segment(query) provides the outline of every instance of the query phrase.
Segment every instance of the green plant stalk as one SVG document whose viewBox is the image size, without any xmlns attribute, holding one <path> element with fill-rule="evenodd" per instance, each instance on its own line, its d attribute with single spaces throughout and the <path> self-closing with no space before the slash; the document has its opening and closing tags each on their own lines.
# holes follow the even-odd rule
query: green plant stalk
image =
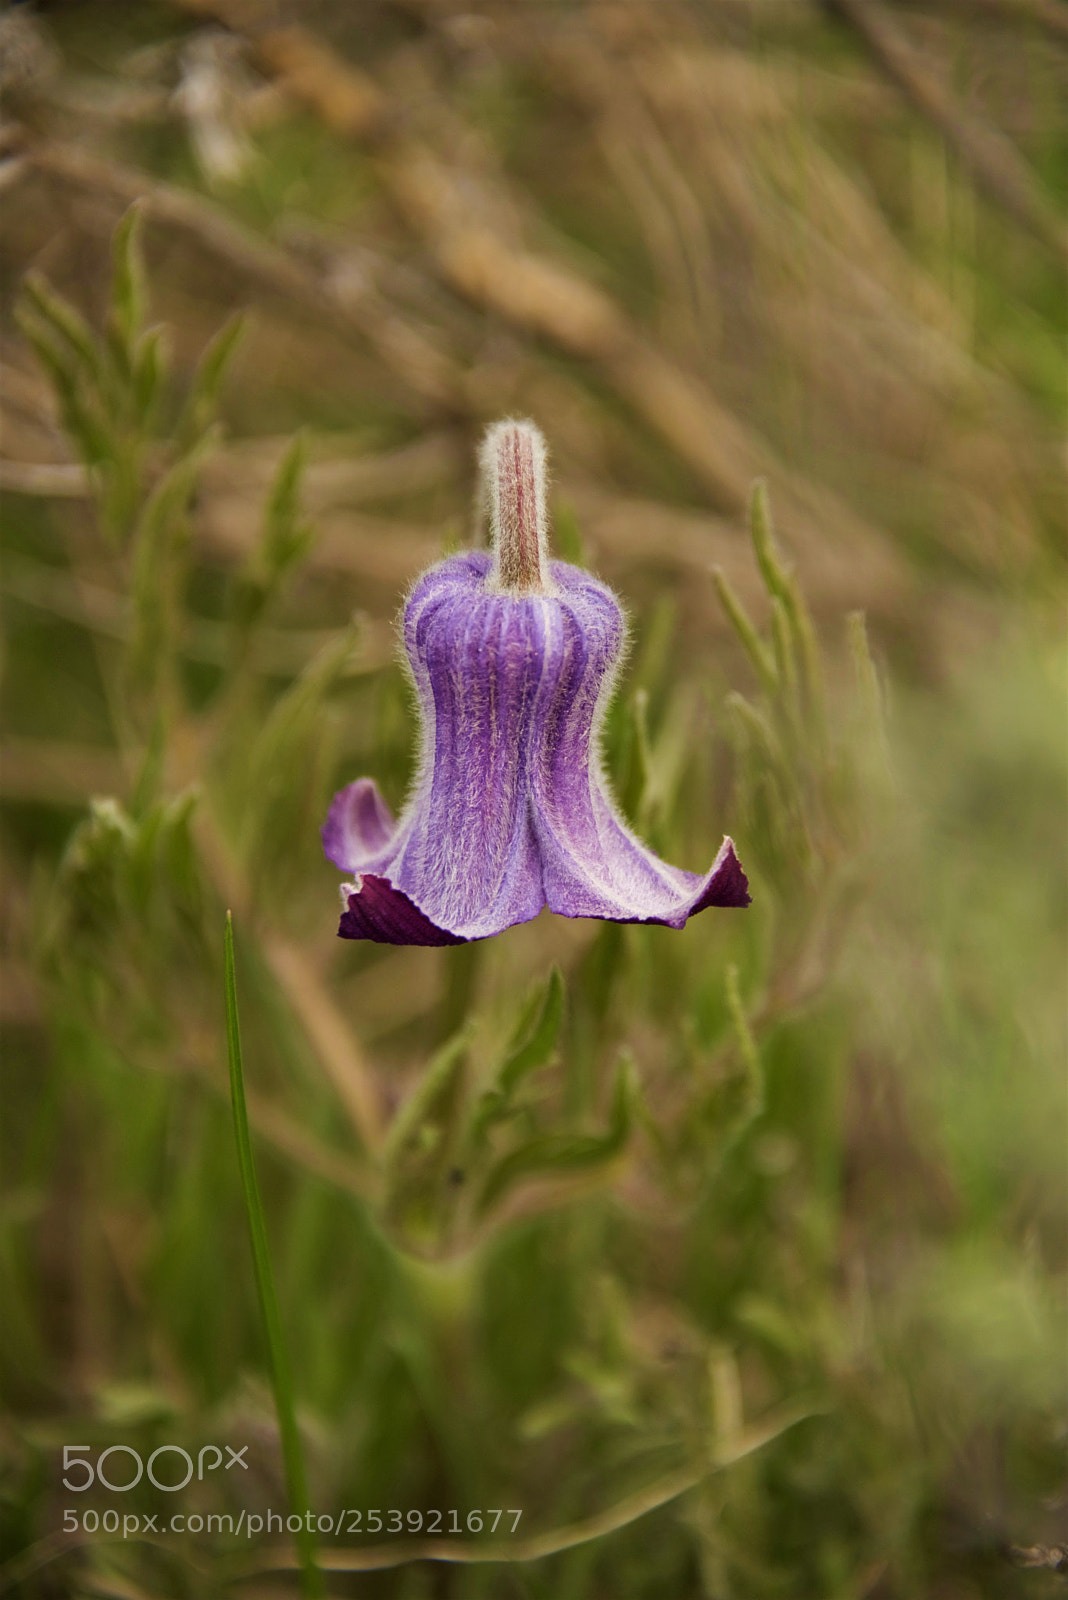
<svg viewBox="0 0 1068 1600">
<path fill-rule="evenodd" d="M 748 1129 L 764 1113 L 766 1101 L 765 1075 L 759 1051 L 747 1018 L 740 988 L 737 964 L 731 963 L 726 967 L 725 979 L 727 1004 L 742 1060 L 745 1079 L 745 1099 L 737 1117 L 725 1136 L 721 1157 L 735 1148 Z"/>
<path fill-rule="evenodd" d="M 763 688 L 769 696 L 774 696 L 778 688 L 778 677 L 774 660 L 767 647 L 761 639 L 743 604 L 734 591 L 722 569 L 717 566 L 712 569 L 713 581 L 722 605 L 742 645 L 754 666 Z"/>
<path fill-rule="evenodd" d="M 729 963 L 725 975 L 728 1007 L 735 1030 L 745 1070 L 748 1104 L 746 1121 L 752 1120 L 763 1114 L 765 1104 L 765 1084 L 763 1068 L 758 1049 L 747 1019 L 740 989 L 737 964 Z"/>
<path fill-rule="evenodd" d="M 810 615 L 794 575 L 784 564 L 776 543 L 767 486 L 763 480 L 757 480 L 752 487 L 749 509 L 749 523 L 751 540 L 765 586 L 770 597 L 781 600 L 791 630 L 795 637 L 811 731 L 823 743 L 826 737 L 821 666 L 818 646 Z"/>
<path fill-rule="evenodd" d="M 773 595 L 770 600 L 771 606 L 772 640 L 780 692 L 782 719 L 792 742 L 803 739 L 805 730 L 802 718 L 801 700 L 794 639 L 786 606 L 778 595 Z"/>
<path fill-rule="evenodd" d="M 856 677 L 858 693 L 865 720 L 866 733 L 884 774 L 889 777 L 893 771 L 887 732 L 884 696 L 868 640 L 865 615 L 863 611 L 852 611 L 847 616 L 848 639 Z"/>
<path fill-rule="evenodd" d="M 305 1469 L 296 1419 L 292 1386 L 270 1260 L 265 1222 L 255 1169 L 245 1101 L 235 974 L 232 915 L 228 910 L 225 931 L 225 982 L 227 1039 L 231 1095 L 239 1167 L 247 1214 L 255 1279 L 266 1342 L 290 1505 L 303 1521 L 295 1540 L 300 1561 L 302 1593 L 310 1600 L 319 1600 L 326 1595 L 322 1575 L 316 1563 L 314 1541 L 304 1517 L 309 1508 Z"/>
</svg>

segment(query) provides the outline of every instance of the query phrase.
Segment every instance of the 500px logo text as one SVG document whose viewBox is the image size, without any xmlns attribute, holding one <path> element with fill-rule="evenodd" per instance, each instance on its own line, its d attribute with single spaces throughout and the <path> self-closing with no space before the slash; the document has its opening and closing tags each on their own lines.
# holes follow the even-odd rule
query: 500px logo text
<svg viewBox="0 0 1068 1600">
<path fill-rule="evenodd" d="M 144 1462 L 138 1451 L 125 1444 L 107 1446 L 93 1461 L 91 1446 L 63 1445 L 63 1467 L 65 1475 L 62 1480 L 64 1487 L 73 1492 L 85 1492 L 95 1483 L 112 1492 L 123 1493 L 133 1489 L 145 1475 L 153 1486 L 165 1492 L 175 1492 L 184 1488 L 195 1476 L 201 1482 L 207 1473 L 221 1468 L 227 1472 L 236 1465 L 247 1471 L 248 1465 L 244 1458 L 248 1445 L 235 1449 L 228 1445 L 207 1444 L 194 1457 L 182 1447 L 166 1444 L 157 1447 Z M 185 1474 L 177 1481 L 165 1481 L 175 1468 Z M 126 1456 L 127 1481 L 113 1481 L 124 1476 L 120 1459 Z M 167 1458 L 180 1457 L 180 1465 L 171 1458 L 168 1472 L 164 1466 Z M 163 1479 L 157 1474 L 157 1464 L 165 1473 Z M 119 1459 L 105 1468 L 112 1456 Z"/>
</svg>

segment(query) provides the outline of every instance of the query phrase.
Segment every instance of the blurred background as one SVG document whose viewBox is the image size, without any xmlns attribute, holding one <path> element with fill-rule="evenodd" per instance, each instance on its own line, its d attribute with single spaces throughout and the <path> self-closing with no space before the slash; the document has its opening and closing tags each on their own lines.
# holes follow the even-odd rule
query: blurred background
<svg viewBox="0 0 1068 1600">
<path fill-rule="evenodd" d="M 85 1 L 0 12 L 0 390 L 5 680 L 0 775 L 4 1096 L 0 1214 L 0 1582 L 19 1597 L 297 1594 L 291 1544 L 209 1531 L 107 1538 L 82 1515 L 285 1511 L 287 1500 L 227 1100 L 222 919 L 234 909 L 249 1111 L 314 1510 L 401 1509 L 406 1533 L 320 1538 L 326 1593 L 380 1597 L 958 1600 L 1062 1594 L 1067 1555 L 1066 1390 L 1064 479 L 1068 11 L 1060 0 L 358 0 Z M 420 569 L 478 536 L 474 454 L 487 422 L 531 415 L 551 449 L 556 550 L 611 582 L 631 614 L 632 652 L 606 727 L 606 762 L 628 818 L 666 858 L 703 872 L 729 829 L 751 880 L 751 909 L 703 914 L 682 932 L 542 917 L 481 946 L 404 950 L 336 940 L 337 879 L 317 840 L 331 792 L 366 772 L 398 808 L 412 772 L 414 724 L 392 623 Z M 64 1489 L 63 1446 L 188 1449 L 229 1442 L 250 1464 L 175 1493 Z M 433 1508 L 459 1514 L 458 1560 L 418 1560 Z M 780 551 L 746 526 L 754 480 L 766 481 Z M 522 1509 L 486 1555 L 471 1509 Z"/>
</svg>

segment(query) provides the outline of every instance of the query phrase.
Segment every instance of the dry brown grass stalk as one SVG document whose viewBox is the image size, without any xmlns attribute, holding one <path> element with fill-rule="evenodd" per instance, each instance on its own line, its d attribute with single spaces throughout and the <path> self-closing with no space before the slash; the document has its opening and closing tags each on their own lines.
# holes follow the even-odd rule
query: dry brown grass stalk
<svg viewBox="0 0 1068 1600">
<path fill-rule="evenodd" d="M 931 70 L 886 9 L 872 0 L 822 0 L 823 4 L 843 18 L 857 32 L 880 65 L 920 111 L 939 127 L 959 157 L 991 199 L 1002 206 L 1046 246 L 1068 259 L 1068 231 L 1056 217 L 1026 163 L 1003 135 L 966 109 L 939 75 Z"/>
<path fill-rule="evenodd" d="M 753 477 L 765 472 L 782 477 L 774 451 L 734 416 L 704 385 L 652 346 L 608 293 L 583 279 L 572 267 L 509 242 L 510 228 L 495 225 L 504 202 L 468 171 L 455 171 L 405 128 L 398 108 L 391 114 L 379 100 L 374 117 L 362 122 L 339 110 L 338 86 L 351 71 L 353 99 L 367 100 L 366 76 L 303 30 L 286 29 L 286 50 L 274 58 L 288 88 L 340 135 L 368 141 L 384 185 L 444 280 L 463 297 L 521 330 L 595 366 L 638 416 L 685 463 L 714 505 L 739 515 Z M 872 586 L 903 581 L 890 575 L 900 562 L 885 539 L 839 502 L 834 493 L 794 483 L 783 498 L 781 520 L 801 554 L 831 534 L 851 548 L 853 560 L 869 567 Z M 300 70 L 289 76 L 285 62 L 300 61 Z M 264 35 L 252 32 L 262 51 Z M 818 522 L 810 513 L 818 505 Z"/>
<path fill-rule="evenodd" d="M 435 411 L 464 411 L 461 378 L 439 349 L 428 344 L 413 327 L 398 324 L 379 300 L 339 292 L 337 283 L 302 260 L 234 222 L 195 194 L 71 146 L 52 142 L 32 145 L 23 162 L 23 172 L 38 174 L 125 207 L 137 203 L 151 222 L 186 233 L 212 256 L 238 272 L 255 290 L 319 323 L 326 317 L 335 333 L 373 349 L 410 390 L 415 400 L 429 403 Z"/>
<path fill-rule="evenodd" d="M 581 28 L 520 30 L 529 58 L 545 85 L 591 115 L 604 145 L 626 138 L 645 147 L 651 127 L 666 166 L 685 176 L 716 256 L 741 237 L 749 253 L 761 325 L 752 330 L 776 357 L 789 350 L 807 411 L 815 388 L 826 414 L 839 414 L 843 427 L 873 458 L 892 454 L 916 481 L 935 474 L 946 483 L 931 538 L 980 569 L 996 570 L 1028 554 L 1027 472 L 1044 450 L 1043 428 L 1013 385 L 980 364 L 971 350 L 971 327 L 945 288 L 909 254 L 870 195 L 830 151 L 800 96 L 787 96 L 788 76 L 780 69 L 759 80 L 762 111 L 779 108 L 766 131 L 748 127 L 743 141 L 716 92 L 722 61 L 699 40 L 680 48 L 672 28 L 649 44 L 662 14 L 646 9 L 646 30 L 636 44 L 626 34 L 612 55 L 596 49 Z M 999 446 L 966 463 L 957 447 L 962 408 Z M 740 293 L 720 264 L 721 300 Z M 717 349 L 719 329 L 704 328 L 704 349 Z M 792 432 L 803 439 L 807 426 L 798 419 Z"/>
</svg>

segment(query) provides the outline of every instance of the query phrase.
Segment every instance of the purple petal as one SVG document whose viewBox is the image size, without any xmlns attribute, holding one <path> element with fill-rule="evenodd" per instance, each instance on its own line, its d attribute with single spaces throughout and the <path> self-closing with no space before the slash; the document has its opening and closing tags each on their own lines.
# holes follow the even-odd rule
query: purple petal
<svg viewBox="0 0 1068 1600">
<path fill-rule="evenodd" d="M 321 831 L 324 853 L 341 871 L 354 872 L 383 850 L 396 830 L 396 824 L 375 783 L 370 778 L 360 778 L 336 793 Z"/>
<path fill-rule="evenodd" d="M 624 643 L 623 622 L 613 595 L 584 573 L 554 564 L 553 574 L 562 595 L 556 615 L 561 633 L 555 674 L 546 673 L 534 720 L 534 734 L 542 743 L 537 759 L 532 759 L 532 807 L 542 860 L 546 903 L 558 914 L 682 926 L 690 915 L 710 905 L 748 905 L 747 883 L 730 841 L 726 841 L 705 879 L 663 862 L 636 837 L 619 816 L 604 776 L 599 749 L 600 729 Z"/>
<path fill-rule="evenodd" d="M 435 925 L 465 939 L 485 937 L 536 916 L 544 903 L 540 862 L 529 814 L 527 768 L 529 712 L 543 668 L 541 598 L 514 599 L 485 589 L 491 557 L 474 551 L 441 564 L 416 584 L 405 613 L 405 641 L 421 712 L 424 742 L 416 784 L 389 848 L 370 865 L 415 902 Z"/>
<path fill-rule="evenodd" d="M 693 915 L 709 907 L 744 908 L 751 903 L 747 876 L 738 859 L 731 838 L 727 835 L 698 898 L 687 915 Z"/>
<path fill-rule="evenodd" d="M 431 946 L 452 945 L 468 941 L 437 926 L 425 916 L 406 894 L 396 889 L 387 879 L 373 875 L 363 875 L 355 889 L 348 897 L 348 909 L 340 916 L 339 937 L 354 939 L 368 939 L 381 943 Z"/>
</svg>

